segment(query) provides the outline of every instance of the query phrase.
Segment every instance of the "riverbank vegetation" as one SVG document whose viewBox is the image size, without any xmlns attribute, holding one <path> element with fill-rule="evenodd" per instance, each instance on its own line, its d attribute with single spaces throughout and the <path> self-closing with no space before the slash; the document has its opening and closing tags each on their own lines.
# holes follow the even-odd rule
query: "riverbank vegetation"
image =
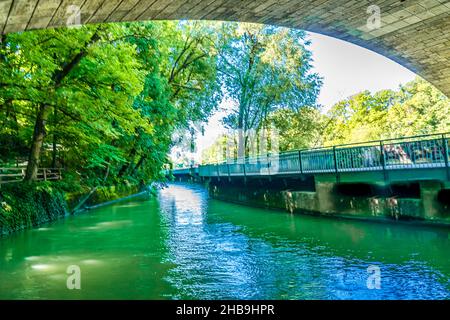
<svg viewBox="0 0 450 320">
<path fill-rule="evenodd" d="M 12 184 L 4 185 L 0 190 L 0 236 L 9 234 L 15 231 L 37 226 L 43 223 L 55 220 L 66 215 L 68 212 L 65 196 L 65 192 L 60 188 L 49 182 L 29 182 L 31 183 Z"/>
<path fill-rule="evenodd" d="M 47 181 L 16 183 L 2 185 L 0 189 L 0 236 L 9 234 L 15 231 L 38 226 L 44 223 L 56 220 L 65 216 L 83 211 L 91 207 L 116 200 L 121 201 L 129 196 L 134 195 L 147 196 L 151 193 L 154 194 L 155 190 L 154 186 L 148 187 L 143 193 L 139 185 L 125 184 L 120 184 L 116 186 L 103 186 L 92 189 L 87 186 L 78 186 L 68 185 L 66 181 L 62 180 L 60 181 Z"/>
<path fill-rule="evenodd" d="M 90 25 L 73 28 L 63 28 L 3 35 L 0 47 L 0 141 L 2 167 L 17 163 L 26 165 L 25 181 L 35 181 L 38 167 L 64 167 L 64 179 L 83 186 L 113 185 L 127 181 L 133 183 L 145 183 L 159 178 L 160 170 L 172 142 L 171 135 L 176 128 L 187 128 L 191 122 L 206 119 L 215 106 L 218 93 L 213 45 L 208 38 L 212 31 L 208 25 L 193 23 L 179 24 L 174 22 Z"/>
</svg>

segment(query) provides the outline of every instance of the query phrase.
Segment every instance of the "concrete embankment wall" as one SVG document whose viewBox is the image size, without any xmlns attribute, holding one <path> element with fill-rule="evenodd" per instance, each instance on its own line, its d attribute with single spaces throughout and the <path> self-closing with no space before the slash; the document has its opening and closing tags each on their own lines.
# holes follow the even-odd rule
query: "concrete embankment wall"
<svg viewBox="0 0 450 320">
<path fill-rule="evenodd" d="M 450 190 L 444 188 L 444 184 L 434 181 L 427 181 L 410 184 L 405 186 L 349 184 L 340 184 L 333 182 L 315 181 L 312 185 L 303 181 L 292 181 L 280 179 L 283 182 L 265 179 L 259 180 L 243 180 L 213 179 L 205 181 L 210 194 L 213 198 L 252 206 L 276 209 L 282 209 L 292 213 L 297 213 L 332 216 L 336 217 L 373 220 L 392 220 L 411 221 L 429 224 L 435 224 L 450 225 L 450 207 L 449 200 Z"/>
</svg>

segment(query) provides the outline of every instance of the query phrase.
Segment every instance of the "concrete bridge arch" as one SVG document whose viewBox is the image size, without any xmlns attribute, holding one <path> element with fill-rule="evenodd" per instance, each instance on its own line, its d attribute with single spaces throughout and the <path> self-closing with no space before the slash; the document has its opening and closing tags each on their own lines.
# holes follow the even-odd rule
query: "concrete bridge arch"
<svg viewBox="0 0 450 320">
<path fill-rule="evenodd" d="M 302 29 L 335 37 L 361 46 L 383 55 L 397 62 L 431 82 L 446 95 L 450 97 L 450 0 L 351 0 L 347 1 L 331 0 L 0 0 L 0 31 L 5 33 L 65 26 L 78 8 L 80 13 L 80 24 L 110 22 L 149 20 L 187 19 L 200 20 L 223 20 L 262 23 Z M 376 20 L 379 12 L 380 25 Z"/>
</svg>

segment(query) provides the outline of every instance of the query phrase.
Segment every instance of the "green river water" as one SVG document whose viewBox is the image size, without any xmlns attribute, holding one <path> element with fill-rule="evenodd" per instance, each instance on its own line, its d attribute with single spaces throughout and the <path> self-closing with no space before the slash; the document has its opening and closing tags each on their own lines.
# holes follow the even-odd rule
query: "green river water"
<svg viewBox="0 0 450 320">
<path fill-rule="evenodd" d="M 450 299 L 450 229 L 332 219 L 290 214 L 285 212 L 257 209 L 210 199 L 204 188 L 186 184 L 172 184 L 152 199 L 126 202 L 104 207 L 0 239 L 0 299 Z M 68 290 L 66 283 L 68 278 L 67 268 L 72 265 L 79 266 L 81 289 Z M 368 280 L 374 267 L 380 269 L 379 289 L 371 289 Z"/>
</svg>

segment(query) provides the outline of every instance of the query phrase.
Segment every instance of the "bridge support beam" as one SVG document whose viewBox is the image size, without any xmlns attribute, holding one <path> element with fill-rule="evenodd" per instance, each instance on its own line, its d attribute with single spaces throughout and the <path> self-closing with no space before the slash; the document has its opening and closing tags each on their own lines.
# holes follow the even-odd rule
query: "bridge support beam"
<svg viewBox="0 0 450 320">
<path fill-rule="evenodd" d="M 335 211 L 336 207 L 336 195 L 333 190 L 336 184 L 331 182 L 322 182 L 316 181 L 315 185 L 318 207 L 318 211 L 324 213 L 329 213 Z"/>
<path fill-rule="evenodd" d="M 437 181 L 425 181 L 420 183 L 420 188 L 421 198 L 423 206 L 425 217 L 427 219 L 433 220 L 441 218 L 442 214 L 442 210 L 441 205 L 438 200 L 438 195 L 442 188 L 442 184 Z"/>
</svg>

